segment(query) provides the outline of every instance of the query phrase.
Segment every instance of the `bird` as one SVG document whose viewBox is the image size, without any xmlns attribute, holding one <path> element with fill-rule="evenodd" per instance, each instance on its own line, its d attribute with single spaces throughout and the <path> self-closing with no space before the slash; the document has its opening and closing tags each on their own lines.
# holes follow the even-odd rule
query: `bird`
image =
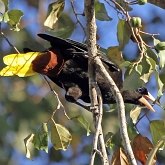
<svg viewBox="0 0 165 165">
<path fill-rule="evenodd" d="M 89 57 L 88 54 L 88 48 L 86 44 L 82 43 L 69 39 L 63 39 L 58 37 L 52 36 L 48 34 L 41 33 L 37 35 L 43 39 L 49 42 L 51 46 L 47 49 L 42 52 L 32 50 L 28 48 L 24 48 L 24 53 L 7 55 L 2 59 L 7 66 L 0 71 L 0 76 L 8 76 L 17 75 L 21 77 L 30 76 L 36 73 L 39 73 L 45 75 L 58 86 L 65 90 L 65 99 L 70 102 L 74 103 L 78 103 L 78 100 L 81 100 L 86 103 L 90 103 L 89 90 L 89 85 L 88 62 Z M 150 94 L 146 88 L 142 87 L 135 90 L 129 90 L 123 89 L 123 85 L 122 72 L 117 65 L 110 61 L 106 56 L 104 52 L 98 50 L 97 56 L 99 56 L 105 68 L 108 72 L 120 90 L 123 97 L 124 102 L 138 105 L 145 106 L 150 110 L 155 111 L 151 105 L 148 101 L 155 101 L 154 97 Z M 102 96 L 104 104 L 112 104 L 116 103 L 115 97 L 113 95 L 108 82 L 105 81 L 104 77 L 102 77 L 96 67 L 96 81 L 100 89 Z"/>
</svg>

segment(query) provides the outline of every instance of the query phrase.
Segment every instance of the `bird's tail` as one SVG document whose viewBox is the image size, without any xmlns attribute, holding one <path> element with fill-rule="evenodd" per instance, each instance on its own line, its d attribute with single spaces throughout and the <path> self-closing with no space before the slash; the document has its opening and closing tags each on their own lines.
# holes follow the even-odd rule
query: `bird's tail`
<svg viewBox="0 0 165 165">
<path fill-rule="evenodd" d="M 0 71 L 0 76 L 12 76 L 16 75 L 20 77 L 25 77 L 34 75 L 37 72 L 34 72 L 32 66 L 32 62 L 36 57 L 40 55 L 40 52 L 27 52 L 29 53 L 12 54 L 4 56 L 3 61 L 5 65 L 8 65 L 1 70 Z"/>
</svg>

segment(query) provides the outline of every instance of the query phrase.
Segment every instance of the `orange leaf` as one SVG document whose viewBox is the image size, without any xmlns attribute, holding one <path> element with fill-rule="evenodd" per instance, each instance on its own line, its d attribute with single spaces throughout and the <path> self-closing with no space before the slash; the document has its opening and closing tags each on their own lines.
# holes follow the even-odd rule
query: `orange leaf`
<svg viewBox="0 0 165 165">
<path fill-rule="evenodd" d="M 144 137 L 140 134 L 136 136 L 133 141 L 133 151 L 136 159 L 142 163 L 144 165 L 146 163 L 148 156 L 148 155 L 153 147 L 153 145 L 150 140 L 146 137 Z M 156 155 L 154 159 L 155 159 L 156 162 Z M 152 164 L 155 165 L 155 164 L 156 163 Z"/>
</svg>

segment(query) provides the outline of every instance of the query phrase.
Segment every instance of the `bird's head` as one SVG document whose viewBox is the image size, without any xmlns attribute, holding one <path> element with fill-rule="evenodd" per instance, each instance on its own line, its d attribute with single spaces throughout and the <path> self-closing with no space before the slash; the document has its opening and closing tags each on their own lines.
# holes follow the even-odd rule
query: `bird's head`
<svg viewBox="0 0 165 165">
<path fill-rule="evenodd" d="M 123 95 L 124 102 L 129 103 L 138 104 L 136 105 L 144 106 L 150 110 L 153 111 L 155 111 L 151 104 L 150 105 L 149 101 L 153 102 L 151 103 L 155 102 L 155 98 L 151 95 L 145 87 L 142 87 L 138 88 L 139 89 L 132 91 L 128 90 L 124 90 L 122 93 L 122 97 Z"/>
</svg>

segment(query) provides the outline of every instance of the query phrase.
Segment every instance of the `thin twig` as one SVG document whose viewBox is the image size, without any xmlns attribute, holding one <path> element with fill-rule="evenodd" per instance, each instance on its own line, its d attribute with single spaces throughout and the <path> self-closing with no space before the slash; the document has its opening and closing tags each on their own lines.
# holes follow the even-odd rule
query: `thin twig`
<svg viewBox="0 0 165 165">
<path fill-rule="evenodd" d="M 76 18 L 77 23 L 80 25 L 80 27 L 81 27 L 84 33 L 84 36 L 86 36 L 86 32 L 84 27 L 79 18 L 78 15 L 81 15 L 77 13 L 74 6 L 74 0 L 70 0 L 71 3 L 71 5 L 73 12 Z M 81 14 L 82 15 L 82 14 Z M 84 38 L 85 38 L 85 37 Z"/>
<path fill-rule="evenodd" d="M 61 102 L 58 96 L 58 95 L 52 87 L 46 77 L 47 76 L 42 75 L 42 76 L 48 85 L 50 89 L 53 93 L 55 97 L 56 98 L 58 103 L 57 107 L 53 112 L 51 116 L 51 118 L 53 118 L 56 112 L 56 110 L 58 110 L 62 107 L 64 114 L 68 120 L 70 119 L 66 112 L 65 108 Z"/>
<path fill-rule="evenodd" d="M 0 33 L 3 38 L 4 38 L 11 48 L 12 48 L 19 54 L 20 53 L 18 49 L 12 44 L 3 32 L 1 26 L 1 22 L 0 25 Z"/>
</svg>

